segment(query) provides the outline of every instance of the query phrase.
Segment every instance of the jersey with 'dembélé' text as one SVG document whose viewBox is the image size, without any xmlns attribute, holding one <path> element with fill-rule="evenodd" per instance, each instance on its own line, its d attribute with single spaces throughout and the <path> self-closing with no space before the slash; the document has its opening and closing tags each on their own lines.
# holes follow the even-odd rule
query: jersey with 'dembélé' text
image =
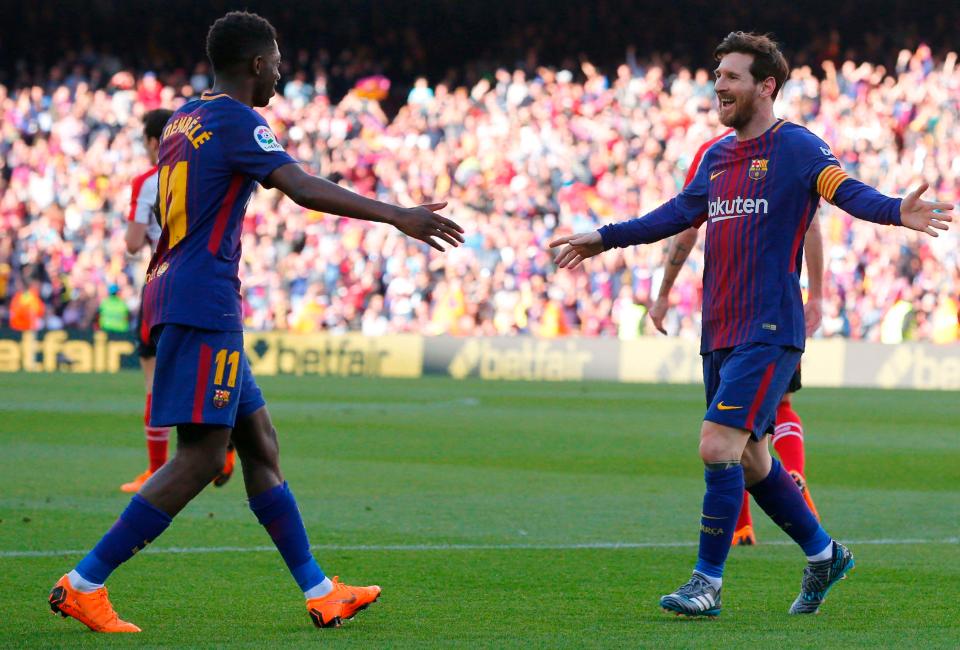
<svg viewBox="0 0 960 650">
<path fill-rule="evenodd" d="M 280 166 L 295 162 L 284 150 L 261 115 L 225 94 L 204 94 L 200 99 L 188 102 L 171 116 L 162 133 L 158 166 L 158 198 L 162 229 L 155 253 L 148 268 L 144 296 L 144 316 L 149 326 L 172 323 L 218 331 L 242 331 L 242 316 L 239 271 L 241 230 L 245 209 L 255 187 Z"/>
</svg>

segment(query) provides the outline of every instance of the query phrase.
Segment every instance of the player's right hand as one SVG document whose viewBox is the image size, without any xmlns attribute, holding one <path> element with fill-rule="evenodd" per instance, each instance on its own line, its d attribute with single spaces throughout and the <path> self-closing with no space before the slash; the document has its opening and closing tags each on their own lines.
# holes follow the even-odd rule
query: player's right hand
<svg viewBox="0 0 960 650">
<path fill-rule="evenodd" d="M 406 235 L 424 242 L 440 252 L 446 250 L 434 239 L 439 239 L 457 248 L 464 240 L 463 235 L 464 229 L 453 221 L 436 212 L 445 207 L 447 202 L 421 205 L 415 208 L 400 208 L 392 224 Z"/>
<path fill-rule="evenodd" d="M 596 255 L 604 251 L 602 238 L 598 230 L 561 237 L 551 242 L 550 248 L 562 247 L 557 256 L 555 262 L 559 268 L 575 268 L 585 259 Z"/>
<path fill-rule="evenodd" d="M 667 334 L 665 329 L 663 323 L 668 307 L 668 302 L 666 296 L 660 296 L 654 302 L 649 311 L 650 318 L 656 329 L 663 334 Z"/>
<path fill-rule="evenodd" d="M 805 334 L 809 339 L 820 326 L 822 322 L 822 299 L 816 298 L 809 298 L 807 302 L 804 306 L 805 330 Z"/>
</svg>

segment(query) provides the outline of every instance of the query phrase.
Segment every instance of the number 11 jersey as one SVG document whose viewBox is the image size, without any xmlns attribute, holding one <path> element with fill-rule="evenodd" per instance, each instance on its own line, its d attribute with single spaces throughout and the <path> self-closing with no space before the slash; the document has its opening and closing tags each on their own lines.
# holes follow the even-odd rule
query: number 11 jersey
<svg viewBox="0 0 960 650">
<path fill-rule="evenodd" d="M 205 94 L 198 100 L 190 101 L 173 114 L 162 132 L 159 156 L 159 184 L 158 200 L 162 229 L 155 253 L 148 267 L 143 301 L 144 317 L 149 327 L 172 323 L 210 330 L 242 331 L 242 308 L 238 271 L 241 252 L 241 234 L 244 212 L 257 182 L 262 183 L 277 167 L 296 162 L 284 150 L 261 115 L 225 94 Z"/>
</svg>

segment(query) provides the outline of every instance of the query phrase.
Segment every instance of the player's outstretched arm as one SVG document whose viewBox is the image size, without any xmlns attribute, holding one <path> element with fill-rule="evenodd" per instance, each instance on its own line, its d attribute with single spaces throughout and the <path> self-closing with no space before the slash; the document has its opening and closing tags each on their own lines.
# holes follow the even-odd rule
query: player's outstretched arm
<svg viewBox="0 0 960 650">
<path fill-rule="evenodd" d="M 950 227 L 946 225 L 953 220 L 952 214 L 947 214 L 955 207 L 950 203 L 931 201 L 925 201 L 919 198 L 929 187 L 927 183 L 923 183 L 920 187 L 907 195 L 900 204 L 900 218 L 903 226 L 922 232 L 934 237 L 939 236 L 936 230 L 946 230 Z"/>
<path fill-rule="evenodd" d="M 949 214 L 955 206 L 947 202 L 925 201 L 919 198 L 928 188 L 926 182 L 902 199 L 888 196 L 860 181 L 846 175 L 838 165 L 825 165 L 817 175 L 816 191 L 828 201 L 857 218 L 883 225 L 904 226 L 937 237 L 937 230 L 947 230 L 953 217 Z M 820 150 L 829 153 L 824 147 Z M 830 154 L 831 161 L 836 159 Z"/>
<path fill-rule="evenodd" d="M 428 244 L 439 251 L 445 250 L 439 241 L 455 247 L 463 242 L 463 229 L 455 222 L 437 213 L 446 203 L 427 204 L 413 208 L 403 208 L 361 196 L 327 180 L 310 175 L 298 164 L 286 164 L 276 169 L 266 177 L 267 184 L 280 190 L 298 204 L 312 210 L 392 225 L 405 234 Z"/>
<path fill-rule="evenodd" d="M 560 268 L 575 268 L 584 260 L 612 248 L 622 248 L 639 244 L 647 244 L 662 240 L 679 233 L 691 227 L 696 217 L 706 211 L 705 194 L 701 192 L 697 194 L 691 193 L 686 189 L 682 193 L 641 217 L 618 223 L 609 224 L 593 232 L 579 233 L 556 239 L 549 244 L 551 248 L 561 247 L 555 261 Z"/>
<path fill-rule="evenodd" d="M 698 238 L 698 228 L 689 228 L 676 235 L 671 241 L 667 262 L 664 268 L 664 275 L 658 292 L 658 296 L 651 307 L 649 314 L 655 328 L 663 334 L 668 334 L 662 324 L 669 305 L 669 294 L 681 269 L 695 246 Z"/>
</svg>

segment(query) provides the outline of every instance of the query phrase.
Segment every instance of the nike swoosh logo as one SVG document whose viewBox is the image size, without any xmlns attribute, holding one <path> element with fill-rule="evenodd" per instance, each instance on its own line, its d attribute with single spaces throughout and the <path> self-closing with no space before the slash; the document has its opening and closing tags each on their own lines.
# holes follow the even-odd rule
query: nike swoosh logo
<svg viewBox="0 0 960 650">
<path fill-rule="evenodd" d="M 716 217 L 710 220 L 713 224 L 714 223 L 727 220 L 737 218 L 741 218 L 748 215 L 742 214 L 736 215 L 728 215 L 724 216 Z"/>
<path fill-rule="evenodd" d="M 742 409 L 744 406 L 725 405 L 722 400 L 717 406 L 718 409 L 722 411 Z"/>
<path fill-rule="evenodd" d="M 702 513 L 701 516 L 706 519 L 713 520 L 723 520 L 727 518 L 723 517 L 719 517 L 709 516 Z"/>
<path fill-rule="evenodd" d="M 720 175 L 724 173 L 725 173 L 726 170 L 722 170 L 717 172 L 710 174 L 710 178 L 711 182 L 713 180 Z"/>
<path fill-rule="evenodd" d="M 350 599 L 343 599 L 328 601 L 332 603 L 351 604 L 355 603 L 357 600 L 357 595 L 351 595 Z"/>
</svg>

